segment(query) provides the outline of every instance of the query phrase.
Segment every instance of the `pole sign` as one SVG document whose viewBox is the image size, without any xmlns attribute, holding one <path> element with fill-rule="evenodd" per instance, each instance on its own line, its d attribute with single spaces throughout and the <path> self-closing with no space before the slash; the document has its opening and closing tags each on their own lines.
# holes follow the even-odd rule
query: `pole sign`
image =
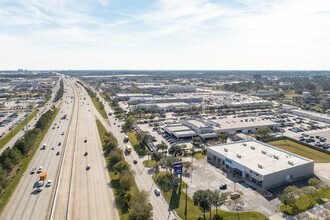
<svg viewBox="0 0 330 220">
<path fill-rule="evenodd" d="M 177 162 L 179 163 L 175 163 L 174 166 L 174 174 L 182 174 L 183 163 L 181 162 Z"/>
</svg>

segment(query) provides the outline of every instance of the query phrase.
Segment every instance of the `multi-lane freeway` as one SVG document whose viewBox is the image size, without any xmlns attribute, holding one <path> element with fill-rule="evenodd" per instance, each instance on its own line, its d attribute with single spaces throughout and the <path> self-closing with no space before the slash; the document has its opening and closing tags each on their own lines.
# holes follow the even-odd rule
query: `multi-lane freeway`
<svg viewBox="0 0 330 220">
<path fill-rule="evenodd" d="M 101 219 L 119 219 L 118 213 L 115 206 L 114 198 L 110 186 L 110 182 L 95 121 L 95 115 L 90 113 L 91 106 L 84 99 L 89 98 L 85 91 L 73 80 L 64 79 L 65 91 L 59 113 L 47 133 L 42 143 L 47 145 L 46 149 L 42 150 L 40 146 L 30 164 L 27 172 L 22 176 L 21 180 L 11 198 L 1 214 L 0 219 Z M 37 192 L 37 183 L 39 179 L 39 174 L 30 174 L 30 170 L 35 167 L 38 171 L 39 166 L 48 174 L 45 183 L 41 192 Z M 45 187 L 46 183 L 49 179 L 53 180 L 51 186 Z M 66 114 L 68 119 L 61 119 Z M 87 165 L 91 167 L 89 170 L 86 169 Z"/>
</svg>

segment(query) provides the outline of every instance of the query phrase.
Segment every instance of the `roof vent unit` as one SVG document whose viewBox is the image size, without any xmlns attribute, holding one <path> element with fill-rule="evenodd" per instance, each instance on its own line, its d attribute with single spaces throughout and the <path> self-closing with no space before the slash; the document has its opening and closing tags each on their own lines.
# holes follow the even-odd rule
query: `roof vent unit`
<svg viewBox="0 0 330 220">
<path fill-rule="evenodd" d="M 264 150 L 260 151 L 263 153 L 261 154 L 266 154 L 266 151 Z"/>
<path fill-rule="evenodd" d="M 279 158 L 279 156 L 278 155 L 274 155 L 274 158 L 278 160 Z"/>
<path fill-rule="evenodd" d="M 236 157 L 241 158 L 241 155 L 239 154 L 236 155 L 238 156 Z"/>
<path fill-rule="evenodd" d="M 253 150 L 255 150 L 255 147 L 253 146 L 249 147 Z"/>
<path fill-rule="evenodd" d="M 262 164 L 258 164 L 258 166 L 261 170 L 263 168 Z"/>
<path fill-rule="evenodd" d="M 294 165 L 292 161 L 288 161 L 288 164 L 293 165 Z"/>
<path fill-rule="evenodd" d="M 228 152 L 228 149 L 226 148 L 223 149 L 225 150 L 223 151 Z"/>
</svg>

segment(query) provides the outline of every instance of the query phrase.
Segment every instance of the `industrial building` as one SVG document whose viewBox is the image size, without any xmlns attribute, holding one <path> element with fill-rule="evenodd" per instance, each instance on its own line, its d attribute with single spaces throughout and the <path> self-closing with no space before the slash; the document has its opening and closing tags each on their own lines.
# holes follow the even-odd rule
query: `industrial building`
<svg viewBox="0 0 330 220">
<path fill-rule="evenodd" d="M 181 109 L 187 110 L 191 108 L 192 106 L 186 103 L 180 102 L 176 102 L 178 103 L 144 103 L 138 104 L 133 108 L 137 109 L 135 108 L 147 109 L 158 110 L 166 112 L 173 111 Z"/>
<path fill-rule="evenodd" d="M 241 118 L 231 118 L 217 119 L 201 120 L 191 119 L 183 120 L 181 124 L 172 124 L 164 128 L 164 132 L 165 131 L 172 136 L 178 138 L 176 139 L 198 136 L 204 140 L 209 138 L 213 138 L 217 137 L 221 133 L 227 133 L 231 135 L 238 133 L 253 133 L 257 129 L 261 127 L 268 127 L 274 129 L 280 125 L 279 123 L 266 119 L 262 119 L 259 117 L 243 117 Z"/>
<path fill-rule="evenodd" d="M 236 177 L 240 177 L 256 184 L 264 188 L 268 188 L 277 185 L 313 175 L 314 171 L 314 161 L 309 159 L 286 151 L 256 140 L 247 140 L 242 141 L 207 147 L 207 158 L 208 162 L 218 167 L 224 168 L 226 170 L 234 173 Z"/>
<path fill-rule="evenodd" d="M 183 86 L 181 85 L 171 85 L 173 86 L 169 86 L 167 90 L 168 93 L 181 93 L 188 92 L 186 93 L 192 92 L 196 92 L 196 86 L 192 85 Z"/>
<path fill-rule="evenodd" d="M 329 114 L 325 114 L 314 112 L 303 110 L 300 109 L 296 107 L 282 107 L 282 109 L 284 112 L 288 112 L 298 116 L 306 117 L 308 118 L 322 122 L 330 122 L 330 116 Z"/>
</svg>

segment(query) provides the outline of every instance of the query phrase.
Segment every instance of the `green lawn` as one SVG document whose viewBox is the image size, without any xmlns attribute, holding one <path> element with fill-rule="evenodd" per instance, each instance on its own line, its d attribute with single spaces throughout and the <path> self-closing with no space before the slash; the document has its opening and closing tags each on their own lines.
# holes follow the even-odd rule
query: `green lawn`
<svg viewBox="0 0 330 220">
<path fill-rule="evenodd" d="M 0 196 L 0 213 L 1 213 L 18 185 L 22 176 L 26 170 L 30 162 L 34 156 L 39 147 L 40 144 L 50 127 L 59 111 L 59 108 L 57 108 L 55 113 L 47 126 L 48 127 L 44 130 L 43 130 L 39 137 L 36 139 L 35 146 L 31 153 L 27 156 L 21 160 L 20 165 L 21 163 L 20 168 L 16 173 L 9 185 L 6 189 L 4 193 Z"/>
<path fill-rule="evenodd" d="M 152 160 L 146 160 L 142 162 L 144 163 L 143 164 L 147 167 L 149 168 L 157 166 L 156 165 L 156 161 Z"/>
<path fill-rule="evenodd" d="M 138 144 L 138 141 L 136 136 L 136 132 L 127 132 L 126 134 L 129 138 L 129 139 L 130 142 L 133 146 Z"/>
<path fill-rule="evenodd" d="M 208 155 L 204 154 L 203 154 L 199 152 L 197 153 L 195 153 L 194 156 L 195 159 L 202 159 L 206 157 Z"/>
<path fill-rule="evenodd" d="M 103 118 L 108 119 L 108 116 L 104 108 L 105 107 L 101 107 L 104 105 L 100 102 L 102 101 L 97 100 L 97 98 L 93 98 L 91 97 L 93 103 L 96 108 Z"/>
<path fill-rule="evenodd" d="M 185 189 L 180 191 L 178 189 L 173 191 L 167 192 L 162 191 L 162 193 L 170 206 L 173 210 L 175 210 L 181 219 L 185 219 L 185 204 L 186 198 Z M 229 219 L 227 220 L 236 219 L 244 220 L 257 219 L 268 219 L 268 217 L 267 217 L 261 213 L 253 211 L 243 212 L 236 213 L 236 212 L 223 211 L 219 209 L 218 210 L 218 214 L 224 219 Z M 202 212 L 198 207 L 194 205 L 192 200 L 188 195 L 187 197 L 187 219 L 198 219 L 198 218 L 203 216 Z M 155 174 L 152 177 L 154 181 L 158 178 L 158 176 L 164 175 L 164 172 L 159 172 L 161 173 Z M 209 219 L 209 212 L 207 212 L 206 215 L 206 219 Z M 216 212 L 215 208 L 214 210 L 212 210 L 213 215 L 211 216 L 214 216 Z"/>
<path fill-rule="evenodd" d="M 304 211 L 313 207 L 318 204 L 321 204 L 325 202 L 322 200 L 316 201 L 315 199 L 311 199 L 311 201 L 309 201 L 307 194 L 296 199 L 296 204 L 298 208 L 294 208 L 290 206 L 289 205 L 285 211 L 285 206 L 283 203 L 280 207 L 280 211 L 287 214 L 292 215 L 294 215 Z M 327 187 L 327 188 L 320 190 L 320 197 L 330 199 L 330 187 Z"/>
<path fill-rule="evenodd" d="M 315 162 L 324 163 L 330 162 L 330 155 L 324 153 L 302 145 L 289 140 L 279 140 L 277 141 L 273 141 L 266 143 L 268 144 L 282 149 L 299 155 L 310 159 L 314 160 Z"/>
<path fill-rule="evenodd" d="M 21 129 L 26 125 L 26 120 L 24 120 L 14 128 L 8 133 L 7 133 L 5 137 L 3 137 L 0 141 L 0 149 L 4 147 Z M 28 121 L 28 122 L 32 120 L 36 115 L 39 111 L 34 111 L 27 117 Z"/>
</svg>

